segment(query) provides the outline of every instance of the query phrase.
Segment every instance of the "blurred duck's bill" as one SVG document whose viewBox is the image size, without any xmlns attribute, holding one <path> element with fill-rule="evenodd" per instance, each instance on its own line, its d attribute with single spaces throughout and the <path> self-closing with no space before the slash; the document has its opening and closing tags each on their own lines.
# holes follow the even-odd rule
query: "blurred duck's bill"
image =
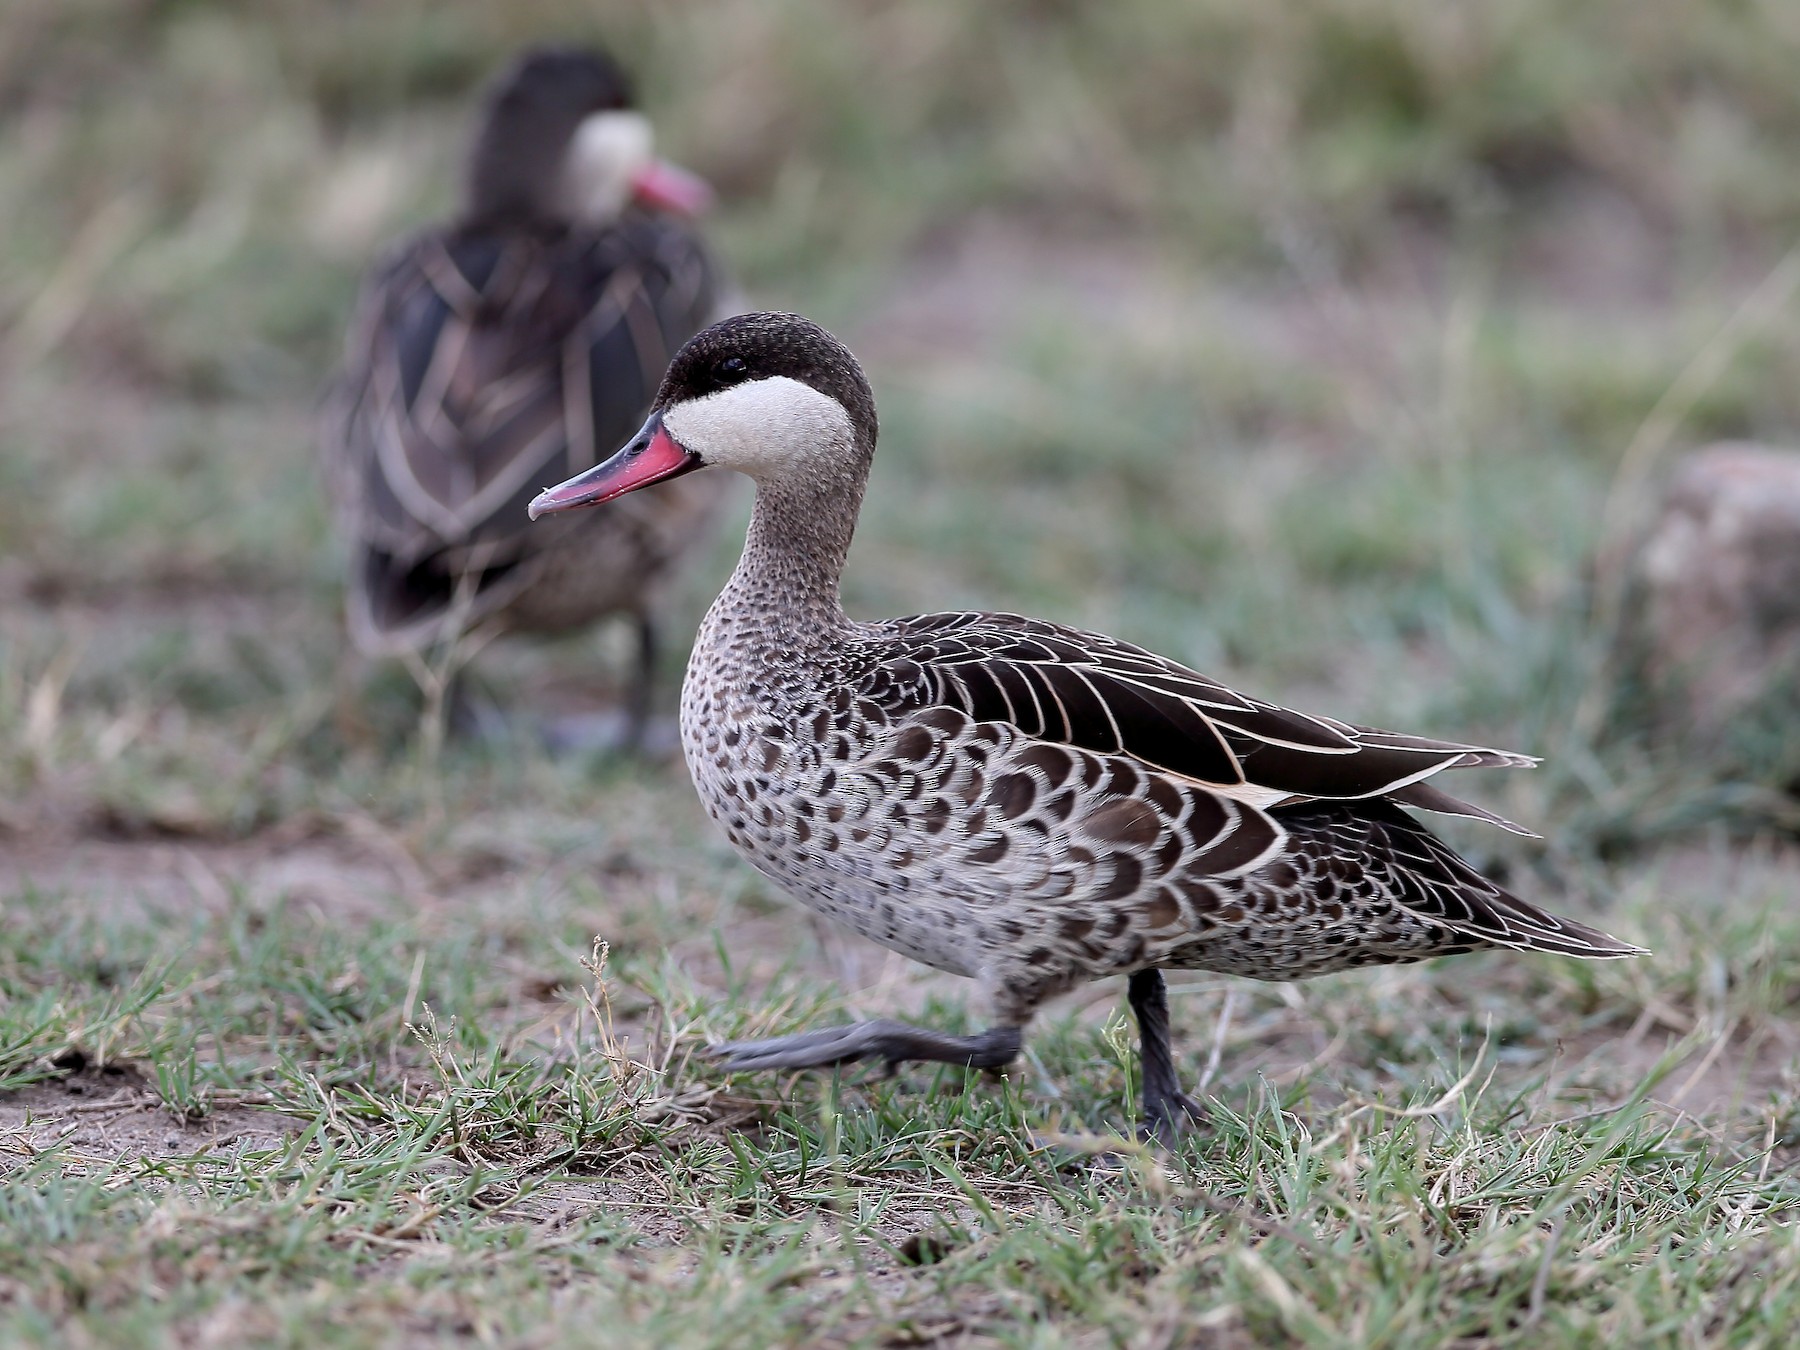
<svg viewBox="0 0 1800 1350">
<path fill-rule="evenodd" d="M 698 175 L 665 160 L 653 160 L 637 171 L 632 180 L 632 192 L 635 199 L 644 205 L 690 217 L 697 216 L 707 211 L 713 203 L 714 194 L 710 185 Z"/>
<path fill-rule="evenodd" d="M 529 516 L 534 520 L 548 514 L 602 504 L 643 486 L 667 480 L 702 466 L 701 459 L 684 448 L 663 428 L 661 414 L 653 414 L 634 439 L 603 463 L 539 494 L 529 505 Z"/>
</svg>

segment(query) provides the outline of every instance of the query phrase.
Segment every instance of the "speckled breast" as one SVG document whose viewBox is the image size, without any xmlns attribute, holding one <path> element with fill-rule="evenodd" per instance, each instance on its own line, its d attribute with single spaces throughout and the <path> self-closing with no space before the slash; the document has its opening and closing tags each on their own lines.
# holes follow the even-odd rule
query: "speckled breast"
<svg viewBox="0 0 1800 1350">
<path fill-rule="evenodd" d="M 976 977 L 997 940 L 1006 898 L 1004 887 L 971 887 L 945 875 L 944 860 L 933 846 L 949 815 L 945 792 L 978 790 L 978 782 L 953 783 L 954 769 L 896 791 L 889 748 L 895 733 L 879 710 L 840 691 L 824 704 L 780 713 L 740 693 L 747 681 L 725 679 L 706 669 L 691 669 L 683 693 L 681 720 L 685 756 L 703 806 L 746 860 L 810 909 L 904 955 L 949 972 Z"/>
</svg>

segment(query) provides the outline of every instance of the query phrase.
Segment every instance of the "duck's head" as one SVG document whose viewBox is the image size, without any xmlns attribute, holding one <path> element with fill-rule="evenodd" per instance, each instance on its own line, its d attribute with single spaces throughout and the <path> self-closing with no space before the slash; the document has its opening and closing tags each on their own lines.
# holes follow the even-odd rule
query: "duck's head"
<svg viewBox="0 0 1800 1350">
<path fill-rule="evenodd" d="M 539 494 L 530 505 L 531 518 L 608 501 L 635 489 L 704 467 L 734 468 L 763 484 L 823 490 L 860 484 L 866 476 L 878 432 L 873 394 L 858 361 L 843 344 L 818 324 L 795 314 L 765 312 L 739 315 L 707 328 L 686 343 L 670 364 L 645 425 L 633 439 L 603 464 Z"/>
<path fill-rule="evenodd" d="M 476 221 L 522 218 L 598 226 L 612 222 L 630 202 L 689 215 L 705 210 L 712 192 L 697 176 L 655 157 L 650 122 L 636 109 L 628 76 L 610 56 L 596 49 L 548 47 L 526 50 L 493 84 L 486 99 L 469 166 L 466 215 Z"/>
</svg>

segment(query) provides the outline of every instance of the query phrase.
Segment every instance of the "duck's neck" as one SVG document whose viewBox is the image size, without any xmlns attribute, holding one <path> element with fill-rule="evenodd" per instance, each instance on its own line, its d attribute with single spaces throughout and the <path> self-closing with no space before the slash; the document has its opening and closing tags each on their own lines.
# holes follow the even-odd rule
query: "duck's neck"
<svg viewBox="0 0 1800 1350">
<path fill-rule="evenodd" d="M 515 119 L 486 125 L 477 139 L 468 164 L 461 221 L 464 227 L 477 230 L 566 225 L 555 197 L 569 132 L 563 126 L 524 124 Z"/>
<path fill-rule="evenodd" d="M 744 550 L 736 569 L 709 618 L 709 625 L 758 630 L 759 635 L 793 653 L 840 640 L 851 624 L 841 604 L 839 587 L 864 492 L 864 476 L 834 480 L 795 481 L 786 479 L 759 482 Z"/>
</svg>

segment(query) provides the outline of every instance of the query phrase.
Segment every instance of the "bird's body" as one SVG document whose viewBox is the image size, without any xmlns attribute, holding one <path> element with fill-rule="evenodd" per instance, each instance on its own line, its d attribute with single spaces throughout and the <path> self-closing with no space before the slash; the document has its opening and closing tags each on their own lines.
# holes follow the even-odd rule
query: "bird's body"
<svg viewBox="0 0 1800 1350">
<path fill-rule="evenodd" d="M 1252 699 L 1157 655 L 1109 638 L 1007 613 L 952 613 L 860 624 L 843 613 L 837 589 L 874 444 L 874 408 L 855 362 L 824 332 L 792 316 L 745 316 L 705 332 L 673 364 L 644 435 L 606 465 L 540 497 L 533 510 L 566 508 L 707 462 L 742 467 L 759 482 L 744 558 L 700 630 L 683 691 L 682 741 L 702 801 L 742 855 L 806 906 L 898 952 L 981 983 L 996 1024 L 982 1035 L 958 1039 L 882 1021 L 723 1048 L 742 1067 L 801 1067 L 867 1057 L 1000 1064 L 1016 1054 L 1023 1028 L 1043 1001 L 1089 979 L 1128 974 L 1144 1037 L 1147 1117 L 1160 1130 L 1193 1107 L 1174 1087 L 1159 969 L 1201 969 L 1276 981 L 1496 946 L 1615 957 L 1637 949 L 1524 902 L 1477 874 L 1401 806 L 1505 821 L 1444 794 L 1425 780 L 1448 768 L 1531 764 L 1524 755 L 1349 726 Z"/>
<path fill-rule="evenodd" d="M 353 552 L 348 599 L 349 627 L 360 650 L 379 655 L 424 650 L 477 627 L 559 633 L 620 612 L 647 624 L 670 573 L 708 539 L 723 485 L 699 479 L 545 531 L 529 529 L 525 508 L 538 483 L 592 466 L 637 426 L 675 349 L 723 311 L 721 278 L 694 226 L 677 212 L 630 204 L 630 177 L 649 165 L 647 124 L 628 108 L 620 76 L 596 54 L 554 51 L 529 54 L 492 94 L 471 163 L 467 205 L 459 218 L 406 240 L 366 279 L 320 434 L 327 486 Z"/>
<path fill-rule="evenodd" d="M 402 246 L 365 288 L 326 445 L 333 499 L 356 552 L 349 602 L 351 629 L 361 648 L 374 653 L 421 648 L 445 637 L 445 627 L 494 620 L 516 631 L 563 631 L 615 612 L 647 610 L 660 583 L 707 529 L 722 488 L 713 480 L 689 480 L 545 530 L 530 528 L 525 508 L 541 481 L 589 468 L 635 429 L 673 352 L 717 311 L 717 282 L 703 245 L 685 223 L 635 211 L 603 230 L 464 229 L 428 232 Z"/>
<path fill-rule="evenodd" d="M 1240 783 L 1196 780 L 1160 768 L 1123 749 L 1098 751 L 1067 732 L 1068 691 L 1081 688 L 1094 703 L 1133 687 L 1107 672 L 1107 658 L 1131 670 L 1180 668 L 1096 635 L 1007 614 L 939 614 L 847 628 L 818 654 L 790 647 L 780 668 L 759 659 L 733 606 L 722 605 L 702 630 L 683 700 L 684 748 L 702 803 L 748 860 L 813 910 L 917 961 L 989 984 L 991 1001 L 1025 1016 L 1042 1000 L 1084 981 L 1155 965 L 1284 980 L 1495 945 L 1590 952 L 1592 935 L 1535 911 L 1484 880 L 1383 795 L 1257 809 L 1230 793 Z M 1401 752 L 1418 762 L 1497 752 L 1442 746 Z M 1024 710 L 990 717 L 981 703 L 1009 686 Z M 1313 741 L 1352 739 L 1328 724 L 1315 724 Z M 1046 739 L 1040 709 L 1060 733 Z M 1046 670 L 1070 677 L 1061 692 Z"/>
</svg>

